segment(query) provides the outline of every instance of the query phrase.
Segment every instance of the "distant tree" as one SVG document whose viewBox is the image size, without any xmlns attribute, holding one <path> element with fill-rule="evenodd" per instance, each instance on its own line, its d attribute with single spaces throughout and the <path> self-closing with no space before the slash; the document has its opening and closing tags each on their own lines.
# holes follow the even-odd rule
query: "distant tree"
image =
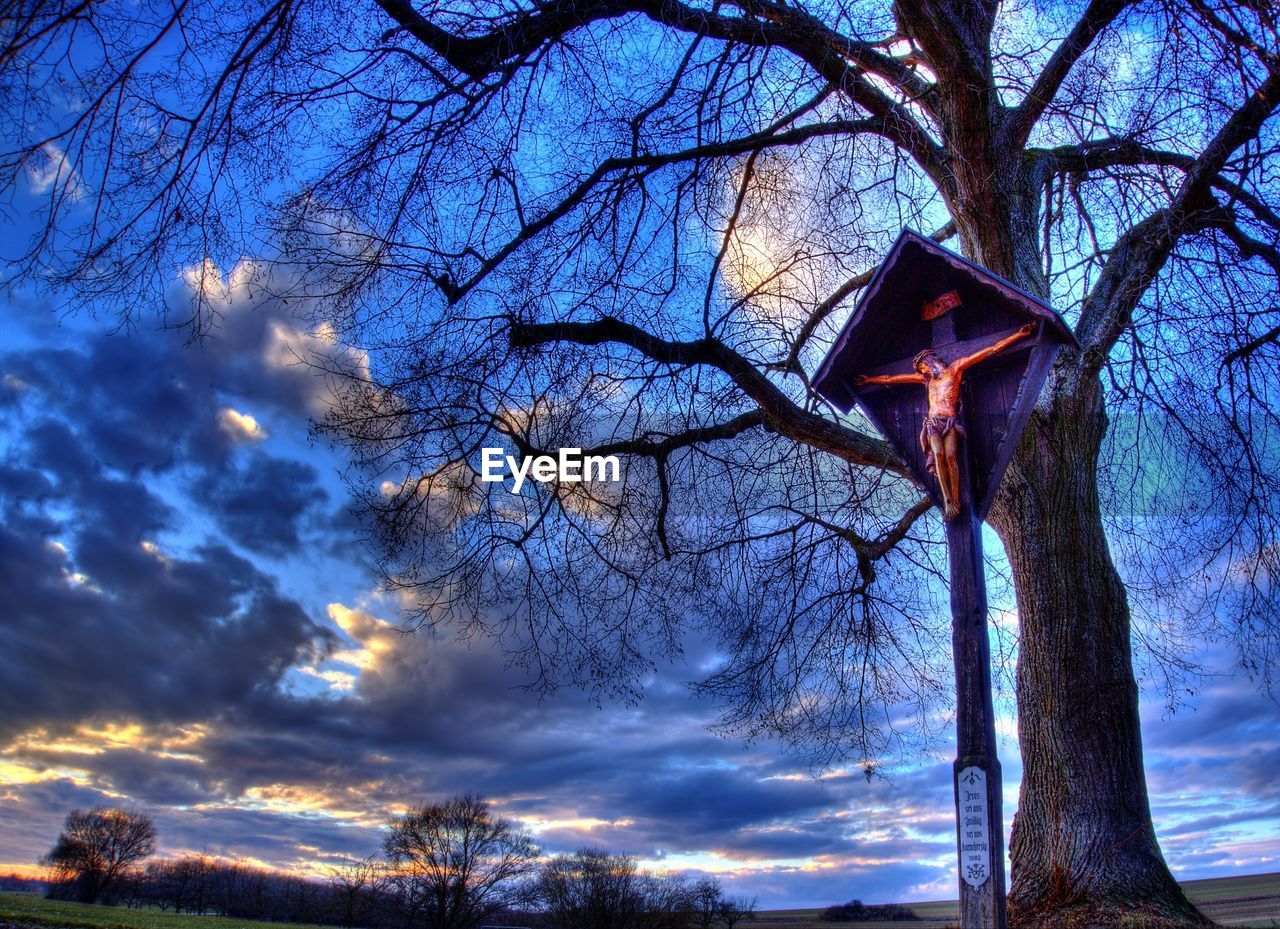
<svg viewBox="0 0 1280 929">
<path fill-rule="evenodd" d="M 695 916 L 694 887 L 685 875 L 677 873 L 655 874 L 642 872 L 639 883 L 640 895 L 640 906 L 636 929 L 689 929 Z"/>
<path fill-rule="evenodd" d="M 41 859 L 41 863 L 53 868 L 56 875 L 50 896 L 70 895 L 83 902 L 95 902 L 136 864 L 152 854 L 155 848 L 156 832 L 152 819 L 141 811 L 102 807 L 97 807 L 87 813 L 77 809 L 68 814 L 55 846 Z"/>
<path fill-rule="evenodd" d="M 721 905 L 723 901 L 722 887 L 717 879 L 712 877 L 698 879 L 692 886 L 693 919 L 691 924 L 700 929 L 710 929 L 721 921 Z"/>
<path fill-rule="evenodd" d="M 145 876 L 145 894 L 150 905 L 160 908 L 162 912 L 171 908 L 176 912 L 202 913 L 204 908 L 204 900 L 207 894 L 206 881 L 209 861 L 205 856 L 189 856 L 152 862 L 147 866 Z"/>
<path fill-rule="evenodd" d="M 684 929 L 697 921 L 697 886 L 680 874 L 653 874 L 640 870 L 633 857 L 595 848 L 584 848 L 573 854 L 557 856 L 544 864 L 535 883 L 536 895 L 548 925 L 558 929 Z"/>
<path fill-rule="evenodd" d="M 242 862 L 221 860 L 206 853 L 152 862 L 136 879 L 136 884 L 123 899 L 130 904 L 195 915 L 214 914 L 241 919 L 333 924 L 343 921 L 346 904 L 334 883 L 306 879 L 294 874 L 253 867 Z M 372 925 L 370 920 L 362 920 L 350 925 Z M 111 897 L 121 898 L 120 891 L 113 891 Z"/>
<path fill-rule="evenodd" d="M 920 919 L 909 907 L 893 904 L 867 905 L 856 899 L 845 904 L 830 906 L 822 913 L 822 920 L 838 922 L 869 921 L 915 921 Z"/>
<path fill-rule="evenodd" d="M 390 821 L 383 848 L 393 868 L 392 874 L 411 924 L 419 922 L 430 929 L 473 929 L 508 907 L 518 890 L 519 880 L 533 872 L 539 851 L 529 835 L 520 832 L 513 822 L 493 815 L 484 801 L 469 794 L 436 804 L 420 806 Z"/>
<path fill-rule="evenodd" d="M 15 872 L 0 876 L 0 892 L 9 892 L 30 893 L 47 892 L 50 883 L 44 879 L 26 877 Z"/>
<path fill-rule="evenodd" d="M 716 927 L 731 929 L 744 920 L 753 919 L 757 903 L 756 898 L 736 897 L 731 898 L 725 895 L 719 880 L 713 877 L 704 877 L 693 883 L 690 890 L 692 910 L 691 925 L 700 929 L 712 929 Z"/>
<path fill-rule="evenodd" d="M 381 862 L 371 856 L 339 868 L 330 869 L 329 882 L 331 901 L 332 917 L 345 927 L 368 925 L 370 918 L 378 903 L 386 884 L 385 870 Z"/>
<path fill-rule="evenodd" d="M 744 896 L 724 897 L 721 902 L 720 913 L 720 921 L 725 929 L 734 929 L 740 922 L 754 920 L 758 902 L 756 897 L 748 898 Z"/>
<path fill-rule="evenodd" d="M 539 895 L 551 925 L 559 929 L 622 929 L 636 924 L 642 905 L 638 872 L 634 859 L 623 855 L 616 855 L 599 848 L 584 848 L 573 854 L 557 856 L 542 866 L 538 880 Z"/>
</svg>

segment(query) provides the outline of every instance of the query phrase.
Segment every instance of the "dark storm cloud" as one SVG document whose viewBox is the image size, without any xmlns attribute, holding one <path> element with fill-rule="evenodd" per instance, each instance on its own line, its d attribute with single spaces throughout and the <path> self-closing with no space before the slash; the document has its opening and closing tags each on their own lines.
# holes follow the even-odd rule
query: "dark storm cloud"
<svg viewBox="0 0 1280 929">
<path fill-rule="evenodd" d="M 81 422 L 39 417 L 12 441 L 0 480 L 4 522 L 0 529 L 0 581 L 7 596 L 0 637 L 0 738 L 34 726 L 67 724 L 77 720 L 127 715 L 150 721 L 204 718 L 279 680 L 288 668 L 324 645 L 327 634 L 294 602 L 279 594 L 274 580 L 220 542 L 208 543 L 183 558 L 143 546 L 144 539 L 173 524 L 176 512 L 142 481 L 103 464 L 102 445 Z M 94 404 L 83 406 L 91 419 Z"/>
<path fill-rule="evenodd" d="M 232 792 L 280 780 L 326 792 L 338 802 L 373 808 L 427 801 L 468 789 L 501 799 L 503 813 L 536 821 L 590 816 L 607 822 L 590 827 L 555 827 L 538 835 L 550 853 L 597 845 L 657 859 L 671 852 L 714 849 L 748 861 L 850 853 L 864 846 L 852 838 L 874 824 L 886 848 L 920 851 L 922 840 L 901 835 L 900 808 L 938 805 L 946 815 L 950 787 L 945 764 L 925 777 L 868 785 L 861 776 L 819 780 L 776 773 L 789 769 L 770 752 L 746 753 L 707 733 L 708 711 L 684 698 L 682 715 L 658 703 L 631 709 L 597 710 L 572 691 L 539 703 L 509 686 L 498 654 L 423 635 L 405 637 L 387 625 L 362 627 L 360 619 L 347 624 L 366 644 L 394 643 L 362 677 L 351 696 L 306 701 L 268 694 L 257 695 L 200 744 L 206 763 L 238 780 Z M 873 793 L 881 795 L 884 809 L 857 808 L 845 819 L 829 815 Z M 357 784 L 359 799 L 341 796 L 342 788 Z M 943 814 L 936 824 L 945 835 L 951 821 Z"/>
<path fill-rule="evenodd" d="M 314 652 L 327 636 L 295 603 L 280 596 L 271 580 L 223 546 L 201 548 L 196 559 L 162 558 L 124 540 L 105 524 L 92 524 L 74 534 L 75 560 L 47 538 L 0 526 L 0 578 L 7 600 L 0 640 L 0 738 L 10 737 L 30 727 L 125 715 L 151 721 L 207 718 L 238 702 L 256 689 L 272 686 L 290 666 Z"/>
<path fill-rule="evenodd" d="M 321 411 L 324 381 L 298 359 L 322 346 L 282 302 L 240 281 L 227 289 L 214 334 L 188 345 L 182 332 L 164 330 L 92 336 L 61 346 L 0 354 L 0 378 L 27 418 L 43 417 L 44 422 L 27 424 L 28 461 L 70 483 L 102 469 L 121 479 L 182 470 L 194 500 L 217 521 L 229 540 L 252 551 L 280 557 L 303 543 L 303 527 L 314 523 L 328 546 L 338 537 L 322 520 L 330 520 L 330 502 L 312 465 L 258 451 L 236 452 L 267 435 L 250 414 L 275 414 L 300 427 L 306 414 Z M 86 487 L 76 500 L 80 506 L 132 505 L 99 487 Z M 349 522 L 340 527 L 346 541 L 354 536 Z M 186 298 L 175 293 L 174 304 Z"/>
<path fill-rule="evenodd" d="M 270 555 L 283 556 L 295 551 L 301 543 L 301 523 L 309 514 L 312 507 L 324 503 L 328 495 L 320 488 L 316 469 L 297 461 L 272 457 L 260 451 L 253 451 L 244 462 L 210 470 L 205 478 L 196 484 L 193 497 L 214 515 L 219 525 L 231 540 L 252 551 Z"/>
<path fill-rule="evenodd" d="M 82 776 L 83 786 L 109 792 L 95 802 L 110 803 L 110 796 L 127 796 L 151 809 L 198 804 L 206 800 L 217 785 L 217 775 L 196 757 L 180 757 L 172 753 L 156 754 L 154 745 L 117 747 L 105 747 L 98 743 L 91 764 Z M 36 771 L 83 769 L 84 754 L 56 740 L 44 745 L 36 738 L 19 750 L 24 765 Z M 169 735 L 179 735 L 172 729 Z"/>
<path fill-rule="evenodd" d="M 328 636 L 295 601 L 280 594 L 276 581 L 225 543 L 279 556 L 302 545 L 304 524 L 327 517 L 328 500 L 313 466 L 243 448 L 262 437 L 252 419 L 234 410 L 248 398 L 293 418 L 314 407 L 318 382 L 304 367 L 285 363 L 287 337 L 306 345 L 308 336 L 278 300 L 249 295 L 244 275 L 226 292 L 219 336 L 191 346 L 175 331 L 122 334 L 51 332 L 43 344 L 21 346 L 0 356 L 0 378 L 9 410 L 0 480 L 5 523 L 0 530 L 0 569 L 8 600 L 0 626 L 0 736 L 41 724 L 56 725 L 118 713 L 153 721 L 210 717 L 260 690 L 273 688 L 288 669 L 323 648 Z M 141 544 L 187 523 L 186 504 L 155 490 L 159 475 L 178 474 L 225 534 L 173 555 Z M 39 309 L 26 304 L 17 317 L 33 322 Z"/>
<path fill-rule="evenodd" d="M 706 713 L 686 701 L 684 717 L 672 716 L 658 705 L 613 713 L 593 709 L 581 695 L 570 693 L 540 703 L 511 688 L 503 676 L 501 658 L 493 652 L 423 635 L 407 636 L 368 617 L 348 623 L 365 644 L 397 646 L 382 652 L 348 697 L 303 698 L 278 690 L 258 690 L 226 710 L 195 747 L 203 770 L 219 772 L 217 784 L 200 781 L 198 769 L 156 760 L 149 771 L 144 754 L 118 752 L 90 760 L 40 754 L 43 764 L 89 764 L 102 782 L 148 803 L 173 804 L 190 789 L 228 800 L 244 796 L 259 786 L 285 783 L 324 795 L 336 808 L 375 809 L 428 801 L 470 788 L 504 800 L 504 814 L 540 818 L 586 815 L 628 821 L 626 825 L 581 831 L 552 829 L 539 838 L 554 852 L 596 843 L 655 858 L 670 851 L 719 848 L 752 860 L 847 851 L 850 825 L 823 816 L 846 803 L 856 781 L 840 782 L 838 791 L 815 780 L 771 777 L 777 763 L 767 755 L 726 763 L 733 752 L 705 731 Z"/>
<path fill-rule="evenodd" d="M 230 857 L 251 857 L 266 861 L 287 859 L 292 851 L 299 863 L 314 864 L 316 857 L 315 849 L 350 849 L 349 853 L 329 856 L 335 864 L 348 857 L 364 857 L 377 851 L 381 842 L 380 826 L 356 824 L 315 817 L 299 818 L 293 821 L 286 840 L 281 834 L 281 819 L 278 813 L 259 810 L 216 807 L 181 815 L 163 814 L 157 821 L 161 844 L 167 849 L 178 851 L 197 851 L 206 849 L 212 854 Z"/>
</svg>

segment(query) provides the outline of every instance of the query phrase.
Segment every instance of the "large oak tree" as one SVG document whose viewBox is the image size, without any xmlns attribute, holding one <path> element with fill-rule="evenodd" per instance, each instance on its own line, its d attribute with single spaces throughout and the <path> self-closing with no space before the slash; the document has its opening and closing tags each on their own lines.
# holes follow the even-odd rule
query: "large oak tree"
<svg viewBox="0 0 1280 929">
<path fill-rule="evenodd" d="M 140 811 L 97 807 L 87 812 L 77 809 L 69 813 L 55 844 L 42 859 L 42 863 L 54 869 L 53 895 L 67 894 L 82 902 L 93 903 L 115 888 L 130 870 L 155 851 L 156 830 L 150 817 Z"/>
<path fill-rule="evenodd" d="M 1280 267 L 1275 110 L 1280 103 L 1280 40 L 1273 6 L 1261 0 L 1153 0 L 1002 4 L 967 0 L 386 0 L 354 2 L 91 4 L 20 2 L 3 20 L 4 99 L 14 140 L 3 160 L 4 179 L 45 194 L 45 211 L 24 262 L 29 275 L 133 312 L 184 263 L 202 286 L 190 323 L 216 328 L 220 286 L 214 269 L 253 253 L 275 263 L 238 281 L 320 309 L 328 335 L 371 351 L 370 359 L 320 360 L 344 386 L 327 422 L 365 466 L 356 479 L 391 582 L 413 594 L 419 619 L 490 632 L 546 687 L 570 679 L 627 697 L 656 657 L 678 650 L 691 629 L 716 641 L 724 661 L 700 685 L 725 708 L 724 725 L 749 734 L 777 733 L 826 762 L 848 757 L 869 765 L 920 743 L 946 690 L 946 622 L 928 579 L 938 572 L 938 524 L 892 452 L 859 418 L 837 418 L 810 389 L 809 376 L 888 243 L 904 224 L 917 225 L 1065 312 L 1084 348 L 1060 353 L 989 519 L 1007 549 L 1018 606 L 1016 689 L 1024 779 L 1010 846 L 1014 919 L 1089 911 L 1103 919 L 1138 906 L 1195 923 L 1161 856 L 1147 804 L 1132 642 L 1174 676 L 1191 661 L 1178 636 L 1234 635 L 1245 663 L 1264 678 L 1275 654 L 1277 277 Z M 622 483 L 534 485 L 518 496 L 477 480 L 479 448 L 499 444 L 523 455 L 573 445 L 625 458 Z"/>
</svg>

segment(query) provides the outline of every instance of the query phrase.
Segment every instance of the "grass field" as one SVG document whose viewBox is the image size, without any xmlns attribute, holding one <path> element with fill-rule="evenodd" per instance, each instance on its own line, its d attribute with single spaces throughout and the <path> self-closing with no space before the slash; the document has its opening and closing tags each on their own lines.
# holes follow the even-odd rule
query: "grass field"
<svg viewBox="0 0 1280 929">
<path fill-rule="evenodd" d="M 1225 926 L 1259 929 L 1280 929 L 1280 873 L 1192 881 L 1188 881 L 1181 886 L 1206 915 Z M 822 909 L 807 909 L 762 911 L 748 929 L 880 929 L 904 929 L 913 925 L 940 927 L 954 922 L 958 917 L 956 900 L 906 904 L 925 922 L 866 922 L 842 924 L 826 922 L 820 919 Z"/>
<path fill-rule="evenodd" d="M 60 902 L 27 895 L 0 894 L 0 927 L 47 927 L 51 929 L 263 929 L 264 923 L 218 917 L 205 917 Z M 1258 929 L 1280 929 L 1280 873 L 1185 882 L 1183 888 L 1209 917 L 1225 926 Z M 821 909 L 806 909 L 761 911 L 753 923 L 742 924 L 742 929 L 857 929 L 903 929 L 910 926 L 941 927 L 957 919 L 955 900 L 908 904 L 923 923 L 872 922 L 840 924 L 821 921 Z M 317 927 L 289 923 L 288 929 L 322 929 Z"/>
<path fill-rule="evenodd" d="M 267 926 L 279 925 L 249 920 L 167 913 L 156 910 L 133 910 L 121 907 L 110 907 L 49 900 L 33 895 L 0 894 L 0 927 L 50 927 L 54 929 L 262 929 Z M 288 924 L 289 929 L 333 929 L 301 924 Z"/>
</svg>

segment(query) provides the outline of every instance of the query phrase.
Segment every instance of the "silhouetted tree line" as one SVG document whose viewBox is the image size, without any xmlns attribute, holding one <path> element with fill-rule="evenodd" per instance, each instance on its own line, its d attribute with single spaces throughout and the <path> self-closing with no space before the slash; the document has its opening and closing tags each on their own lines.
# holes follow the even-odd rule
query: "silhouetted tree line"
<svg viewBox="0 0 1280 929">
<path fill-rule="evenodd" d="M 436 929 L 443 926 L 495 925 L 533 929 L 731 929 L 754 915 L 755 901 L 726 897 L 715 878 L 694 879 L 680 874 L 654 874 L 640 869 L 633 858 L 597 849 L 585 849 L 538 863 L 527 881 L 504 888 L 502 904 L 484 908 L 482 915 L 470 909 L 464 895 L 453 895 L 415 873 L 398 870 L 392 863 L 372 858 L 331 870 L 328 879 L 310 879 L 199 854 L 153 862 L 119 876 L 98 898 L 99 903 L 198 915 L 221 915 L 243 919 L 324 924 L 365 929 Z M 77 886 L 54 883 L 51 896 L 76 898 Z"/>
<path fill-rule="evenodd" d="M 571 855 L 561 855 L 542 864 L 530 889 L 536 910 L 527 914 L 528 925 L 541 929 L 715 929 L 732 929 L 745 919 L 754 918 L 756 900 L 725 895 L 717 879 L 706 877 L 696 880 L 680 874 L 655 874 L 638 869 L 634 858 L 588 847 Z"/>
<path fill-rule="evenodd" d="M 835 922 L 870 921 L 914 921 L 920 918 L 910 908 L 896 904 L 886 904 L 870 905 L 864 904 L 859 900 L 855 899 L 847 903 L 827 907 L 822 914 L 822 919 Z"/>
<path fill-rule="evenodd" d="M 0 892 L 12 892 L 32 894 L 37 893 L 46 893 L 49 887 L 49 882 L 43 879 L 28 877 L 15 873 L 0 876 Z"/>
<path fill-rule="evenodd" d="M 220 915 L 242 919 L 359 925 L 357 921 L 341 923 L 347 913 L 336 880 L 325 881 L 218 859 L 205 855 L 191 855 L 149 863 L 145 868 L 132 871 L 100 899 L 105 903 L 199 915 Z"/>
<path fill-rule="evenodd" d="M 532 929 L 733 929 L 754 915 L 756 900 L 725 895 L 717 879 L 642 871 L 632 857 L 593 848 L 545 859 L 531 837 L 510 821 L 493 815 L 484 801 L 469 795 L 414 808 L 389 820 L 381 854 L 330 870 L 327 879 L 306 878 L 201 854 L 141 863 L 154 850 L 155 830 L 149 817 L 136 811 L 101 808 L 71 813 L 54 849 L 42 861 L 56 870 L 48 891 L 51 897 L 201 915 L 221 915 L 243 919 L 315 923 L 370 929 L 481 929 L 492 926 Z"/>
</svg>

